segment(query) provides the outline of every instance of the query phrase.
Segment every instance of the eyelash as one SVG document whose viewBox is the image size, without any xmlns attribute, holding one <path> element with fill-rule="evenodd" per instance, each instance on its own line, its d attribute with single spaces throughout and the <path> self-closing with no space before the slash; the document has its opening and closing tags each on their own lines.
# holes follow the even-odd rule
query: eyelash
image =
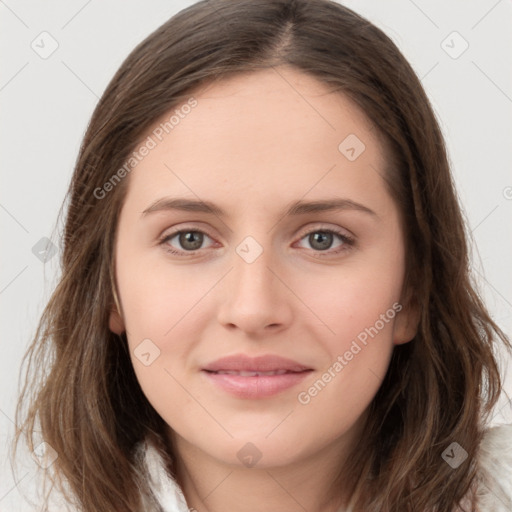
<svg viewBox="0 0 512 512">
<path fill-rule="evenodd" d="M 340 238 L 343 243 L 335 252 L 328 249 L 326 251 L 322 251 L 311 249 L 313 251 L 320 257 L 325 257 L 334 256 L 349 249 L 354 246 L 355 240 L 351 237 L 340 231 L 333 229 L 316 228 L 305 233 L 300 237 L 299 241 L 314 233 L 318 232 L 336 235 Z M 193 256 L 197 254 L 201 249 L 194 251 L 179 251 L 170 247 L 167 242 L 176 236 L 185 233 L 200 233 L 212 239 L 212 237 L 202 230 L 194 228 L 185 228 L 163 235 L 159 241 L 159 245 L 165 246 L 164 250 L 170 254 L 179 256 L 184 255 Z"/>
</svg>

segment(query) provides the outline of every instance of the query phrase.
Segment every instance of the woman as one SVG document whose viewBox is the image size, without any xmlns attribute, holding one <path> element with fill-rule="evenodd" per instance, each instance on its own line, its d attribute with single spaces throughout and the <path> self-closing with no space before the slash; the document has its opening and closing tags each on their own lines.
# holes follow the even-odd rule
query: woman
<svg viewBox="0 0 512 512">
<path fill-rule="evenodd" d="M 391 40 L 370 23 L 337 3 L 326 1 L 202 1 L 177 14 L 140 44 L 123 63 L 99 102 L 85 136 L 71 184 L 63 250 L 63 276 L 47 308 L 30 352 L 34 366 L 53 355 L 48 372 L 25 388 L 35 390 L 27 416 L 22 416 L 28 393 L 20 401 L 20 429 L 31 432 L 39 420 L 47 454 L 53 455 L 49 468 L 80 511 L 217 510 L 397 511 L 508 510 L 510 503 L 510 425 L 485 432 L 489 416 L 502 388 L 493 348 L 494 341 L 511 344 L 490 317 L 471 283 L 465 233 L 438 124 L 417 77 Z"/>
</svg>

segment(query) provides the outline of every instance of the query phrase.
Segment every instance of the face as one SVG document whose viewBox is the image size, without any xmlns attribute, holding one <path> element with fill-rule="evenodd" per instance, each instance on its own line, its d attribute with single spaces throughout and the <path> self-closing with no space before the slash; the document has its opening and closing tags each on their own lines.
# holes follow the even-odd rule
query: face
<svg viewBox="0 0 512 512">
<path fill-rule="evenodd" d="M 383 148 L 365 115 L 341 93 L 330 93 L 324 84 L 288 67 L 229 78 L 193 93 L 195 107 L 179 109 L 179 122 L 166 135 L 160 123 L 169 119 L 171 112 L 156 123 L 146 136 L 156 142 L 128 176 L 128 189 L 119 220 L 116 242 L 116 280 L 121 309 L 110 314 L 110 329 L 119 333 L 126 330 L 133 366 L 145 395 L 167 424 L 178 449 L 187 446 L 222 463 L 241 465 L 257 459 L 260 468 L 291 464 L 318 453 L 341 455 L 355 441 L 366 412 L 385 375 L 394 346 L 411 340 L 416 330 L 401 296 L 405 264 L 404 242 L 398 210 L 383 181 L 386 163 Z"/>
</svg>

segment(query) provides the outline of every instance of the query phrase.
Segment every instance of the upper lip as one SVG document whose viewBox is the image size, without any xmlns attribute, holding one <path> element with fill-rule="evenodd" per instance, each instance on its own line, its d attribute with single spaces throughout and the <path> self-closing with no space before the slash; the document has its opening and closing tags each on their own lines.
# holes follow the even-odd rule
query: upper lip
<svg viewBox="0 0 512 512">
<path fill-rule="evenodd" d="M 250 357 L 244 354 L 238 354 L 221 358 L 209 364 L 202 369 L 208 371 L 214 372 L 226 370 L 229 371 L 244 371 L 265 372 L 283 370 L 294 372 L 299 372 L 312 369 L 293 360 L 274 355 L 266 355 L 254 357 Z"/>
</svg>

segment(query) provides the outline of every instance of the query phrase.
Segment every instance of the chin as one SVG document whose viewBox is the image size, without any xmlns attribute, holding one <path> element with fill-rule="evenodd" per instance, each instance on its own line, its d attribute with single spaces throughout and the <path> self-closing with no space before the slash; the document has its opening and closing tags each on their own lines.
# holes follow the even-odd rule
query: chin
<svg viewBox="0 0 512 512">
<path fill-rule="evenodd" d="M 240 469 L 244 467 L 251 468 L 268 469 L 274 467 L 285 466 L 293 463 L 299 460 L 302 456 L 306 457 L 308 451 L 314 452 L 314 447 L 308 450 L 303 438 L 294 439 L 294 436 L 286 436 L 287 442 L 284 442 L 284 436 L 276 436 L 272 439 L 273 434 L 266 438 L 266 433 L 261 432 L 252 432 L 246 431 L 244 436 L 233 433 L 236 437 L 225 444 L 221 442 L 216 442 L 217 450 L 209 455 L 226 464 L 235 466 Z M 227 454 L 234 454 L 228 457 Z"/>
</svg>

